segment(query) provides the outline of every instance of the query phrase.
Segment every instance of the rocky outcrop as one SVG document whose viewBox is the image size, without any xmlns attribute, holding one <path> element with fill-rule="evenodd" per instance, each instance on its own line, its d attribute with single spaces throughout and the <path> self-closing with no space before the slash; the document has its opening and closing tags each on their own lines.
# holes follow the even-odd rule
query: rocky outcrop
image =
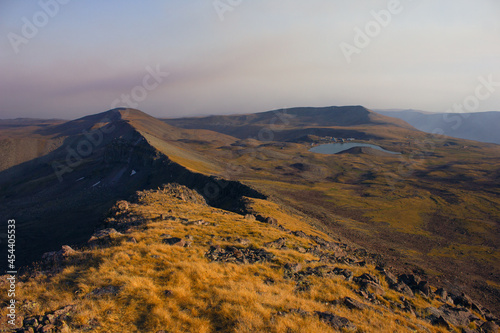
<svg viewBox="0 0 500 333">
<path fill-rule="evenodd" d="M 50 266 L 54 265 L 57 266 L 65 261 L 70 257 L 76 254 L 77 252 L 67 245 L 63 245 L 59 251 L 48 252 L 42 255 L 42 263 L 45 265 Z"/>
<path fill-rule="evenodd" d="M 264 243 L 265 248 L 266 247 L 278 249 L 286 249 L 286 238 L 282 237 L 280 238 L 275 240 L 275 241 Z"/>
<path fill-rule="evenodd" d="M 356 325 L 352 324 L 350 320 L 346 318 L 338 316 L 330 312 L 318 312 L 320 311 L 316 312 L 316 313 L 322 321 L 326 322 L 326 323 L 335 329 L 338 330 L 356 331 Z"/>
<path fill-rule="evenodd" d="M 75 313 L 75 306 L 69 305 L 52 312 L 46 313 L 45 315 L 35 316 L 28 317 L 24 319 L 22 328 L 16 330 L 16 333 L 70 333 L 71 331 L 67 323 L 71 315 Z"/>
<path fill-rule="evenodd" d="M 88 241 L 88 245 L 92 248 L 100 247 L 110 245 L 122 236 L 124 235 L 113 228 L 107 228 L 98 231 L 94 233 Z"/>
<path fill-rule="evenodd" d="M 184 239 L 177 237 L 170 237 L 162 240 L 163 243 L 174 246 L 187 247 L 189 247 L 190 246 L 192 242 L 186 239 Z"/>
<path fill-rule="evenodd" d="M 211 246 L 205 256 L 211 261 L 234 263 L 247 264 L 252 264 L 257 262 L 261 262 L 270 261 L 274 258 L 273 254 L 262 249 L 254 248 L 255 247 L 240 248 L 233 246 L 229 246 L 223 247 L 216 245 L 218 246 Z"/>
</svg>

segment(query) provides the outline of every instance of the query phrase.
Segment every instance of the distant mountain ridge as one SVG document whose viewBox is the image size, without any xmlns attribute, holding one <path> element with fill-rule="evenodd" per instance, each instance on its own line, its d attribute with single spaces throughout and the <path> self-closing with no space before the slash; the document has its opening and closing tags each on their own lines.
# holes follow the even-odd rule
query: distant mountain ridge
<svg viewBox="0 0 500 333">
<path fill-rule="evenodd" d="M 166 120 L 166 122 L 179 127 L 187 126 L 186 121 L 190 124 L 205 124 L 205 126 L 230 125 L 234 126 L 241 125 L 246 125 L 267 124 L 274 118 L 282 116 L 286 118 L 285 125 L 296 126 L 300 125 L 315 126 L 352 126 L 372 124 L 392 124 L 404 127 L 411 127 L 402 122 L 382 116 L 360 105 L 354 106 L 339 106 L 317 107 L 299 107 L 279 109 L 270 111 L 248 114 L 220 115 L 201 117 L 191 117 L 171 119 Z"/>
<path fill-rule="evenodd" d="M 191 129 L 206 129 L 233 136 L 242 139 L 246 139 L 263 131 L 273 130 L 273 139 L 279 141 L 290 141 L 306 135 L 350 137 L 355 137 L 361 139 L 378 139 L 382 133 L 375 130 L 376 127 L 389 127 L 397 131 L 415 131 L 413 127 L 402 120 L 381 115 L 359 105 L 351 106 L 303 107 L 286 108 L 263 112 L 248 114 L 220 115 L 201 117 L 188 117 L 162 120 L 171 125 L 182 128 Z"/>
<path fill-rule="evenodd" d="M 459 138 L 483 142 L 500 144 L 500 111 L 479 112 L 471 113 L 433 113 L 417 110 L 374 110 L 379 114 L 400 119 L 405 121 L 419 130 L 429 133 L 436 133 Z"/>
</svg>

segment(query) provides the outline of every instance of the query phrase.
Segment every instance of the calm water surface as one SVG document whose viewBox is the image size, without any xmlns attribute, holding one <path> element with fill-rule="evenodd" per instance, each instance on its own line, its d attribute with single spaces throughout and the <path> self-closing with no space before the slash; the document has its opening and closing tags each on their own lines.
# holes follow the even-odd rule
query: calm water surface
<svg viewBox="0 0 500 333">
<path fill-rule="evenodd" d="M 395 152 L 384 149 L 376 145 L 371 144 L 361 143 L 347 142 L 349 143 L 332 143 L 319 145 L 312 148 L 309 151 L 317 153 L 326 154 L 336 154 L 343 151 L 356 147 L 368 147 L 382 151 L 387 153 L 396 154 L 400 154 L 399 152 Z"/>
</svg>

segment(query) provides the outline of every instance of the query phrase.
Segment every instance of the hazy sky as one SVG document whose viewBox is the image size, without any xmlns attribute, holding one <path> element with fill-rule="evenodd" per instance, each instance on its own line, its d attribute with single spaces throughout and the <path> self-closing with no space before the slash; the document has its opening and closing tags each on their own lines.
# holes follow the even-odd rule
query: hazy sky
<svg viewBox="0 0 500 333">
<path fill-rule="evenodd" d="M 189 115 L 255 112 L 294 106 L 363 105 L 369 108 L 408 108 L 445 112 L 456 103 L 468 101 L 469 109 L 476 111 L 500 110 L 500 0 L 362 0 L 352 1 L 330 0 L 218 0 L 120 1 L 74 0 L 0 1 L 0 118 L 31 117 L 72 119 L 118 106 L 134 106 L 154 116 L 171 117 Z M 494 82 L 480 88 L 479 76 Z M 482 97 L 473 101 L 478 88 Z"/>
</svg>

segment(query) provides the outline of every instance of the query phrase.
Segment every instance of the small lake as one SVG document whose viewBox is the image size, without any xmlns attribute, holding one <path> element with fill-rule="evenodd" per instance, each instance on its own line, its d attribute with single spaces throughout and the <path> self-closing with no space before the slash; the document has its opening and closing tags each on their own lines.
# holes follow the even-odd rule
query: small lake
<svg viewBox="0 0 500 333">
<path fill-rule="evenodd" d="M 360 143 L 349 142 L 347 143 L 332 143 L 319 145 L 312 148 L 309 151 L 322 154 L 336 154 L 343 151 L 356 147 L 368 147 L 392 154 L 400 154 L 399 152 L 395 152 L 384 149 L 378 146 L 372 144 Z"/>
</svg>

